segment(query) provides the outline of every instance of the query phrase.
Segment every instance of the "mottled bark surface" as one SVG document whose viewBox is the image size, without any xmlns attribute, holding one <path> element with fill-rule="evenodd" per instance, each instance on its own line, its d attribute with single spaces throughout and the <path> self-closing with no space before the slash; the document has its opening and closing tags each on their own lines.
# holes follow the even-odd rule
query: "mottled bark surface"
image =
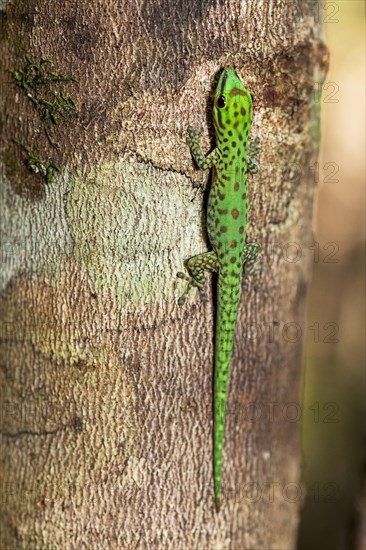
<svg viewBox="0 0 366 550">
<path fill-rule="evenodd" d="M 231 2 L 114 2 L 49 2 L 13 0 L 1 10 L 2 165 L 1 396 L 1 545 L 18 549 L 105 548 L 290 549 L 295 545 L 301 498 L 299 427 L 301 360 L 301 337 L 306 291 L 311 274 L 312 214 L 315 185 L 317 111 L 314 87 L 324 76 L 328 56 L 319 35 L 317 6 L 312 2 Z M 214 511 L 212 469 L 212 423 L 211 412 L 214 304 L 201 305 L 196 295 L 181 309 L 176 304 L 183 287 L 175 277 L 185 258 L 207 249 L 202 211 L 205 197 L 201 189 L 209 176 L 196 171 L 184 140 L 188 123 L 203 130 L 207 149 L 213 144 L 208 112 L 215 73 L 225 65 L 233 65 L 256 100 L 252 135 L 261 138 L 260 174 L 249 178 L 251 204 L 249 238 L 262 244 L 264 265 L 258 294 L 251 287 L 241 295 L 230 388 L 223 475 L 223 507 L 219 515 Z M 63 74 L 76 76 L 79 82 L 66 84 L 79 109 L 79 116 L 54 127 L 40 117 L 36 107 L 16 85 L 8 70 L 23 65 L 25 53 L 37 60 L 48 57 Z M 49 182 L 26 167 L 23 153 L 11 138 L 38 149 L 40 158 L 57 163 L 61 171 Z M 45 132 L 45 124 L 60 145 L 55 150 Z M 272 243 L 298 243 L 281 247 Z"/>
</svg>

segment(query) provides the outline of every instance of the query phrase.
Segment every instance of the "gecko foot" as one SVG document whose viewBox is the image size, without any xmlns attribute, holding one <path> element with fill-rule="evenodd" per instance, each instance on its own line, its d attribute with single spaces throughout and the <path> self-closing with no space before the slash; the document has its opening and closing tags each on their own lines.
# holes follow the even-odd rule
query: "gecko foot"
<svg viewBox="0 0 366 550">
<path fill-rule="evenodd" d="M 180 297 L 178 300 L 178 305 L 182 306 L 185 302 L 188 295 L 191 289 L 195 287 L 198 289 L 200 296 L 202 302 L 204 303 L 208 302 L 206 294 L 203 288 L 198 282 L 194 280 L 194 278 L 187 275 L 182 272 L 178 272 L 176 277 L 183 279 L 188 283 L 184 292 Z"/>
<path fill-rule="evenodd" d="M 260 248 L 257 243 L 249 243 L 245 245 L 243 255 L 244 271 L 244 275 L 242 279 L 242 288 L 247 290 L 248 286 L 249 278 L 254 277 L 254 290 L 257 292 L 259 289 L 259 276 L 262 270 L 261 257 Z"/>
<path fill-rule="evenodd" d="M 258 137 L 255 140 L 249 144 L 248 151 L 247 169 L 250 173 L 254 173 L 254 174 L 258 172 L 258 162 L 257 157 L 259 156 L 260 150 L 260 141 Z"/>
<path fill-rule="evenodd" d="M 213 251 L 195 256 L 187 260 L 186 263 L 190 275 L 180 272 L 178 272 L 176 276 L 187 281 L 187 286 L 185 291 L 178 301 L 178 305 L 182 305 L 184 303 L 191 288 L 197 288 L 200 294 L 200 298 L 203 303 L 207 302 L 207 297 L 204 288 L 206 280 L 206 273 L 216 271 L 218 266 L 216 253 Z"/>
</svg>

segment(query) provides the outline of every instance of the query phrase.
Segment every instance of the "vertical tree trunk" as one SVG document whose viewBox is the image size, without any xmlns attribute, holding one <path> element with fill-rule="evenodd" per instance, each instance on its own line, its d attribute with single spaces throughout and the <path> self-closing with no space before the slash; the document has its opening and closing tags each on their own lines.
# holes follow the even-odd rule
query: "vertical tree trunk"
<svg viewBox="0 0 366 550">
<path fill-rule="evenodd" d="M 326 72 L 327 54 L 320 37 L 317 3 L 271 2 L 138 2 L 50 2 L 15 0 L 1 10 L 2 164 L 2 197 L 1 372 L 1 545 L 19 548 L 202 548 L 293 549 L 301 503 L 300 460 L 298 437 L 301 336 L 306 290 L 311 272 L 311 228 L 317 148 L 317 97 L 314 91 Z M 223 469 L 223 505 L 220 514 L 215 513 L 212 472 L 212 396 L 214 300 L 203 306 L 196 295 L 181 309 L 176 302 L 183 289 L 174 274 L 182 268 L 183 259 L 207 249 L 202 219 L 204 175 L 196 171 L 184 140 L 188 123 L 204 131 L 207 149 L 212 145 L 209 110 L 214 74 L 224 66 L 234 66 L 255 99 L 253 135 L 261 138 L 260 174 L 249 179 L 251 206 L 249 240 L 261 243 L 264 265 L 259 293 L 250 288 L 241 297 L 230 386 Z"/>
</svg>

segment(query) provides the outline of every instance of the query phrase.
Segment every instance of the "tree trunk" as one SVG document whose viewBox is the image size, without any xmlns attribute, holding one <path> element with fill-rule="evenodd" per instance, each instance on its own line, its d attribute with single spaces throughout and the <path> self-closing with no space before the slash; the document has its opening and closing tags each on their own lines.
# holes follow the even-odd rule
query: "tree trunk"
<svg viewBox="0 0 366 550">
<path fill-rule="evenodd" d="M 300 478 L 299 424 L 301 413 L 299 394 L 304 302 L 311 273 L 312 215 L 315 186 L 319 99 L 316 87 L 326 72 L 327 52 L 321 40 L 318 2 L 262 2 L 133 2 L 49 2 L 14 0 L 1 10 L 2 183 L 1 378 L 1 545 L 19 549 L 101 548 L 151 548 L 294 549 L 303 490 Z M 209 106 L 215 73 L 224 66 L 234 66 L 254 98 L 253 136 L 261 139 L 260 173 L 249 177 L 250 214 L 248 240 L 261 243 L 263 260 L 260 291 L 244 290 L 240 303 L 229 393 L 223 469 L 223 501 L 220 513 L 215 513 L 212 468 L 212 401 L 214 299 L 202 306 L 196 294 L 180 309 L 176 302 L 183 289 L 175 275 L 186 258 L 208 249 L 203 219 L 205 175 L 195 169 L 184 137 L 189 123 L 203 131 L 207 151 L 213 143 Z"/>
</svg>

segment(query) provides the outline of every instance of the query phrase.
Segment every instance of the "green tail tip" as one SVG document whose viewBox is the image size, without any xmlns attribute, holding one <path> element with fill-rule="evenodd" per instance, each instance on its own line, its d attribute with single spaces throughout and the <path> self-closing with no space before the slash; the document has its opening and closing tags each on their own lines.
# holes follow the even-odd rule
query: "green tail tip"
<svg viewBox="0 0 366 550">
<path fill-rule="evenodd" d="M 216 494 L 215 497 L 215 504 L 216 512 L 219 513 L 220 511 L 220 494 Z"/>
</svg>

